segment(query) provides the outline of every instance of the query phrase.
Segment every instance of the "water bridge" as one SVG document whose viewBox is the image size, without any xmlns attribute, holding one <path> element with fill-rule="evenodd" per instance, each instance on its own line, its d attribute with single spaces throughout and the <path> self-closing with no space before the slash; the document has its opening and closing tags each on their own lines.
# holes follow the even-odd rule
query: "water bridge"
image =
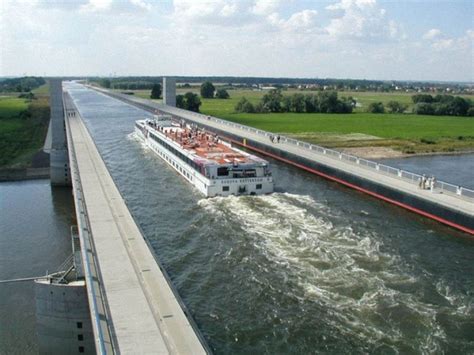
<svg viewBox="0 0 474 355">
<path fill-rule="evenodd" d="M 462 231 L 474 236 L 474 190 L 441 181 L 435 181 L 432 187 L 420 187 L 423 176 L 407 171 L 399 169 L 319 146 L 281 136 L 278 143 L 274 141 L 275 134 L 217 118 L 177 108 L 171 105 L 162 104 L 130 95 L 126 95 L 94 87 L 90 87 L 98 91 L 152 113 L 161 112 L 200 126 L 235 144 L 271 157 L 346 186 Z"/>
<path fill-rule="evenodd" d="M 81 276 L 86 288 L 84 299 L 90 320 L 88 325 L 77 322 L 77 328 L 88 328 L 93 336 L 93 350 L 80 345 L 79 352 L 105 354 L 121 353 L 204 354 L 210 352 L 195 323 L 137 225 L 106 167 L 72 99 L 67 92 L 63 93 L 61 80 L 51 80 L 51 184 L 71 186 L 74 197 L 80 253 Z M 283 136 L 275 143 L 274 134 L 216 118 L 179 109 L 174 106 L 175 94 L 169 87 L 175 83 L 170 79 L 165 88 L 165 104 L 96 88 L 100 92 L 153 113 L 161 112 L 200 126 L 235 144 L 258 152 L 437 221 L 474 236 L 474 191 L 438 180 L 429 190 L 420 186 L 421 176 L 416 174 Z M 67 303 L 58 303 L 62 296 L 47 292 L 42 292 L 46 304 L 44 318 L 51 321 L 45 331 L 51 338 L 61 338 L 65 332 L 54 333 L 54 317 L 65 310 L 60 308 Z M 84 341 L 82 332 L 76 336 Z M 56 310 L 53 304 L 61 304 Z M 76 324 L 68 320 L 67 324 Z"/>
<path fill-rule="evenodd" d="M 56 185 L 71 185 L 73 190 L 84 277 L 87 290 L 87 298 L 95 349 L 79 348 L 79 352 L 105 354 L 121 353 L 126 354 L 204 354 L 210 352 L 188 311 L 170 281 L 166 273 L 152 253 L 139 227 L 135 222 L 102 159 L 70 96 L 62 91 L 61 80 L 51 80 L 52 149 L 51 154 L 51 184 Z"/>
</svg>

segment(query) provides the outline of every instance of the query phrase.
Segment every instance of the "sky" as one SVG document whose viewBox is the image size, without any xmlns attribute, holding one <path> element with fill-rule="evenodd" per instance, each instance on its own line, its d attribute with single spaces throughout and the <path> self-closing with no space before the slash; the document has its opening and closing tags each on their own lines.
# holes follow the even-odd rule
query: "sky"
<svg viewBox="0 0 474 355">
<path fill-rule="evenodd" d="M 474 82 L 474 0 L 391 0 L 168 0 L 0 0 L 0 76 L 40 75 L 49 76 L 162 76 L 248 76 L 271 77 L 339 78 L 391 80 L 455 81 Z"/>
</svg>

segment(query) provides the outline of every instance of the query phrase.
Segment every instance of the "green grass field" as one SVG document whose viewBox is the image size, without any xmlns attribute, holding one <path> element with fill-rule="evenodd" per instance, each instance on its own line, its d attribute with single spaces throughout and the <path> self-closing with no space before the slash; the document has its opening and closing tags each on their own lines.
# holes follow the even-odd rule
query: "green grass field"
<svg viewBox="0 0 474 355">
<path fill-rule="evenodd" d="M 47 83 L 31 91 L 37 96 L 43 95 L 45 96 L 49 96 L 49 82 L 47 82 Z"/>
<path fill-rule="evenodd" d="M 25 99 L 20 99 L 14 96 L 2 96 L 0 93 L 0 118 L 1 120 L 10 118 L 18 116 L 20 112 L 26 110 L 28 104 Z"/>
<path fill-rule="evenodd" d="M 243 90 L 228 90 L 230 98 L 225 100 L 219 99 L 201 99 L 202 103 L 200 110 L 202 113 L 273 132 L 291 136 L 303 140 L 324 145 L 330 147 L 348 148 L 355 147 L 387 147 L 407 153 L 448 152 L 470 150 L 474 149 L 474 119 L 469 117 L 431 116 L 425 116 L 410 114 L 372 114 L 364 112 L 371 102 L 381 102 L 385 104 L 392 100 L 407 104 L 409 112 L 413 106 L 411 98 L 414 93 L 343 92 L 339 92 L 339 96 L 351 96 L 355 98 L 360 106 L 351 114 L 305 114 L 287 113 L 247 114 L 235 113 L 234 108 L 237 102 L 244 96 L 255 105 L 265 95 L 266 91 Z M 190 88 L 177 88 L 177 94 L 183 94 L 189 91 L 199 93 L 199 87 L 194 86 Z M 291 89 L 283 91 L 283 95 L 290 95 L 296 92 L 307 94 L 316 92 Z M 135 95 L 145 98 L 149 98 L 150 90 L 135 90 Z M 365 138 L 354 138 L 354 134 L 369 135 Z"/>
<path fill-rule="evenodd" d="M 470 117 L 432 116 L 426 116 L 410 114 L 372 114 L 364 112 L 361 107 L 351 114 L 322 114 L 290 113 L 244 114 L 234 112 L 235 104 L 244 96 L 252 102 L 257 103 L 265 93 L 260 91 L 240 90 L 229 90 L 230 98 L 226 100 L 212 99 L 202 99 L 201 113 L 207 114 L 272 132 L 289 135 L 299 139 L 332 147 L 346 148 L 367 146 L 374 147 L 389 147 L 407 153 L 448 152 L 474 149 L 474 119 Z M 340 96 L 355 96 L 364 108 L 374 101 L 387 102 L 393 100 L 408 104 L 411 102 L 411 95 L 394 93 L 356 93 L 342 92 Z M 365 139 L 354 139 L 354 133 L 372 136 Z M 286 93 L 291 94 L 292 90 Z"/>
<path fill-rule="evenodd" d="M 0 99 L 0 167 L 21 167 L 29 165 L 33 156 L 43 144 L 47 129 L 47 125 L 49 120 L 49 105 L 46 98 L 35 100 L 31 102 L 11 96 L 2 96 Z"/>
</svg>

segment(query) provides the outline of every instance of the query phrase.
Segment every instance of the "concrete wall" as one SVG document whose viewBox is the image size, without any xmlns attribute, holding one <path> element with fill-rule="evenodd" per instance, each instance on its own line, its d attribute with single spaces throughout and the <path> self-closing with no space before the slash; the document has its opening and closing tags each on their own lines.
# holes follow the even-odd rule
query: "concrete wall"
<svg viewBox="0 0 474 355">
<path fill-rule="evenodd" d="M 67 284 L 50 284 L 49 281 L 41 280 L 35 280 L 37 334 L 40 354 L 95 354 L 95 344 L 90 317 L 85 281 L 78 281 Z"/>
<path fill-rule="evenodd" d="M 50 163 L 50 177 L 52 185 L 63 186 L 71 186 L 66 136 L 65 131 L 64 113 L 62 91 L 62 81 L 58 79 L 50 79 L 50 97 L 51 119 L 50 123 L 51 127 L 51 140 Z"/>
<path fill-rule="evenodd" d="M 163 100 L 164 104 L 175 107 L 176 105 L 176 82 L 174 78 L 164 77 L 163 80 Z"/>
</svg>

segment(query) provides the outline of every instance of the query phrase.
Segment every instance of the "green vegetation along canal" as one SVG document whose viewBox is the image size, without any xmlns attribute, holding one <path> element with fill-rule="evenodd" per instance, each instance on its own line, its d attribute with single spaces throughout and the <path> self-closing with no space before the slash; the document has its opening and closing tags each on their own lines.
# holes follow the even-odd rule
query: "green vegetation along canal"
<svg viewBox="0 0 474 355">
<path fill-rule="evenodd" d="M 272 160 L 277 192 L 269 196 L 204 199 L 157 157 L 146 150 L 132 135 L 134 120 L 144 117 L 146 113 L 94 92 L 77 88 L 72 93 L 91 133 L 119 189 L 153 249 L 164 265 L 211 347 L 217 354 L 280 353 L 471 353 L 474 348 L 474 240 L 443 226 Z"/>
</svg>

